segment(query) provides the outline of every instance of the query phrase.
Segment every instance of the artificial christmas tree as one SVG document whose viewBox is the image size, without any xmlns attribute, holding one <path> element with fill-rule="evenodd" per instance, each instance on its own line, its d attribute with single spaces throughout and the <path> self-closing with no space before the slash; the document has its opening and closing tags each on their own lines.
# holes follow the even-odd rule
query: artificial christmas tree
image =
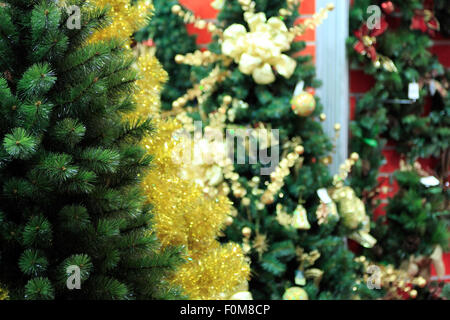
<svg viewBox="0 0 450 320">
<path fill-rule="evenodd" d="M 123 116 L 137 108 L 135 102 L 128 97 L 135 92 L 136 72 L 131 68 L 135 58 L 119 39 L 89 42 L 91 34 L 108 26 L 108 8 L 98 8 L 85 1 L 66 1 L 62 4 L 45 1 L 4 1 L 0 6 L 1 23 L 0 60 L 1 121 L 0 174 L 1 187 L 0 224 L 0 283 L 5 285 L 11 299 L 134 299 L 175 298 L 181 296 L 178 289 L 169 285 L 165 279 L 175 267 L 181 263 L 180 248 L 168 246 L 162 249 L 151 227 L 150 205 L 146 205 L 139 187 L 142 174 L 149 166 L 150 158 L 139 144 L 140 140 L 153 127 L 147 119 L 126 122 Z M 81 28 L 71 28 L 68 22 L 71 5 L 77 5 L 81 12 Z M 70 290 L 67 284 L 73 270 L 80 270 L 81 289 Z"/>
<path fill-rule="evenodd" d="M 345 236 L 358 234 L 361 241 L 368 245 L 367 221 L 362 206 L 355 207 L 344 199 L 348 196 L 355 200 L 352 190 L 344 187 L 343 178 L 357 160 L 356 154 L 343 165 L 344 174 L 336 177 L 334 183 L 326 165 L 330 162 L 331 140 L 325 135 L 317 118 L 323 119 L 322 108 L 316 96 L 314 106 L 310 97 L 300 91 L 305 97 L 291 101 L 297 84 L 301 79 L 308 87 L 317 87 L 319 83 L 314 78 L 314 69 L 308 56 L 291 56 L 305 48 L 305 42 L 293 42 L 296 35 L 316 26 L 326 17 L 326 9 L 304 23 L 293 27 L 298 17 L 298 1 L 226 1 L 219 15 L 219 27 L 195 17 L 180 6 L 172 6 L 173 13 L 189 22 L 212 31 L 216 40 L 210 45 L 209 50 L 175 57 L 176 62 L 197 66 L 193 79 L 202 79 L 173 103 L 173 112 L 191 128 L 193 124 L 186 119 L 187 114 L 206 123 L 205 131 L 216 128 L 245 131 L 251 129 L 279 129 L 279 141 L 275 138 L 256 138 L 265 149 L 281 148 L 282 160 L 275 165 L 271 175 L 260 175 L 265 166 L 261 164 L 249 164 L 249 156 L 245 156 L 245 164 L 238 164 L 230 170 L 228 163 L 218 170 L 219 179 L 214 183 L 219 193 L 228 194 L 238 211 L 226 233 L 228 239 L 244 242 L 244 249 L 252 260 L 253 277 L 250 283 L 250 290 L 256 299 L 346 299 L 371 296 L 378 293 L 368 290 L 362 280 L 363 266 L 346 247 Z M 341 212 L 357 212 L 358 218 L 348 225 L 337 217 L 337 206 Z M 317 191 L 322 188 L 328 188 L 334 201 L 321 204 Z M 297 112 L 291 110 L 293 103 Z M 318 215 L 323 223 L 318 224 Z"/>
<path fill-rule="evenodd" d="M 375 85 L 357 101 L 354 121 L 351 126 L 352 133 L 351 148 L 361 155 L 362 162 L 358 164 L 352 176 L 352 184 L 359 195 L 363 196 L 368 204 L 368 212 L 372 215 L 379 204 L 380 191 L 386 188 L 378 184 L 379 169 L 385 160 L 382 151 L 388 141 L 390 148 L 400 155 L 400 169 L 392 177 L 400 190 L 392 199 L 387 198 L 386 216 L 378 219 L 374 233 L 379 242 L 374 248 L 365 252 L 372 260 L 408 269 L 411 276 L 421 274 L 430 281 L 430 262 L 442 265 L 442 247 L 446 248 L 449 236 L 447 229 L 449 224 L 444 219 L 448 212 L 449 124 L 448 73 L 429 50 L 440 25 L 434 14 L 434 8 L 443 8 L 442 1 L 376 1 L 358 0 L 353 3 L 350 14 L 350 32 L 355 35 L 349 38 L 349 50 L 353 66 L 363 68 L 364 72 L 375 79 Z M 366 7 L 378 4 L 383 11 L 380 17 L 382 28 L 368 31 Z M 422 170 L 418 161 L 430 157 L 435 164 L 433 169 Z M 378 57 L 382 57 L 390 63 L 379 62 Z M 420 291 L 418 297 L 427 296 Z M 388 2 L 392 9 L 386 10 Z M 444 274 L 440 267 L 439 276 Z"/>
<path fill-rule="evenodd" d="M 414 170 L 396 171 L 395 178 L 399 185 L 400 190 L 390 201 L 386 209 L 386 216 L 384 216 L 377 221 L 378 226 L 373 233 L 379 241 L 378 246 L 382 248 L 381 252 L 376 252 L 376 256 L 372 256 L 375 252 L 371 253 L 373 260 L 382 260 L 395 265 L 400 266 L 402 262 L 409 259 L 411 255 L 420 256 L 431 256 L 436 245 L 446 248 L 449 235 L 446 224 L 442 222 L 441 217 L 447 213 L 442 206 L 443 198 L 441 186 L 424 186 L 421 181 L 421 176 L 417 174 Z"/>
</svg>

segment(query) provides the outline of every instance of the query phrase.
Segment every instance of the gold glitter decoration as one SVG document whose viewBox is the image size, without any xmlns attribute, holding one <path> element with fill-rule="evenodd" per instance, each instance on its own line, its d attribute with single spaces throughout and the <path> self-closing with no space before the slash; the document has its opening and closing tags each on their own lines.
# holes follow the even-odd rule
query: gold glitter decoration
<svg viewBox="0 0 450 320">
<path fill-rule="evenodd" d="M 176 273 L 172 281 L 182 286 L 191 299 L 224 299 L 236 293 L 237 287 L 248 279 L 250 270 L 240 246 L 231 243 L 221 246 L 216 239 L 225 223 L 231 211 L 231 204 L 226 196 L 218 196 L 213 199 L 205 196 L 201 188 L 197 185 L 180 177 L 180 166 L 173 161 L 173 152 L 180 142 L 173 139 L 173 133 L 182 127 L 181 122 L 173 120 L 155 120 L 157 135 L 146 138 L 143 142 L 147 150 L 154 158 L 153 163 L 154 167 L 144 179 L 143 186 L 148 200 L 154 207 L 156 228 L 160 239 L 164 245 L 185 245 L 189 262 L 181 267 Z"/>
<path fill-rule="evenodd" d="M 168 281 L 181 286 L 190 299 L 226 299 L 239 292 L 247 283 L 250 272 L 249 265 L 243 254 L 241 247 L 232 243 L 222 245 L 216 240 L 232 211 L 232 207 L 226 196 L 219 196 L 213 199 L 206 197 L 200 187 L 179 177 L 180 165 L 174 162 L 173 152 L 180 142 L 173 138 L 174 132 L 182 127 L 180 122 L 175 120 L 162 120 L 160 112 L 160 92 L 168 77 L 157 59 L 144 50 L 137 50 L 141 52 L 136 65 L 140 77 L 136 84 L 138 88 L 133 97 L 137 105 L 136 111 L 131 115 L 126 115 L 124 120 L 135 121 L 140 118 L 153 118 L 157 134 L 147 136 L 141 143 L 154 158 L 152 169 L 143 178 L 142 187 L 149 203 L 153 205 L 155 226 L 159 238 L 163 246 L 184 245 L 187 262 L 179 268 Z M 127 0 L 106 1 L 96 0 L 92 2 L 99 6 L 110 5 L 113 23 L 109 28 L 99 31 L 93 35 L 90 41 L 99 41 L 114 37 L 126 40 L 145 23 L 148 11 L 153 5 L 148 1 L 140 1 L 133 5 Z M 130 48 L 129 55 L 133 54 Z"/>
<path fill-rule="evenodd" d="M 134 99 L 138 106 L 137 110 L 132 114 L 126 116 L 131 120 L 156 117 L 159 113 L 161 104 L 160 97 L 160 93 L 164 85 L 168 79 L 168 75 L 156 57 L 148 53 L 139 56 L 136 66 L 140 77 L 136 82 L 136 85 L 138 89 L 134 96 Z"/>
</svg>

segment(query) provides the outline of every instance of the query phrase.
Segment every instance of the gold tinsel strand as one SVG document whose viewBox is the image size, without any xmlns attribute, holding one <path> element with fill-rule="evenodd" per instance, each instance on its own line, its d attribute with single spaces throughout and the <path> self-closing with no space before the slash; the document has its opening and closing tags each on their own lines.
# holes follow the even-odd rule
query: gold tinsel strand
<svg viewBox="0 0 450 320">
<path fill-rule="evenodd" d="M 126 120 L 133 121 L 139 118 L 153 117 L 157 134 L 146 137 L 142 142 L 149 154 L 153 156 L 153 167 L 145 176 L 142 183 L 148 202 L 153 205 L 155 226 L 163 246 L 181 245 L 186 248 L 187 263 L 180 267 L 170 280 L 172 283 L 180 285 L 191 299 L 224 299 L 229 298 L 246 285 L 250 272 L 250 268 L 239 245 L 229 243 L 222 246 L 216 239 L 220 234 L 225 221 L 232 209 L 231 204 L 225 196 L 219 196 L 213 199 L 206 197 L 200 188 L 192 183 L 179 177 L 180 165 L 174 161 L 173 154 L 179 143 L 172 135 L 183 126 L 176 120 L 162 120 L 160 112 L 160 92 L 168 77 L 158 60 L 148 52 L 139 57 L 136 67 L 141 78 L 136 82 L 138 89 L 133 97 L 137 105 L 137 110 L 131 115 L 126 116 Z M 154 8 L 149 1 L 141 1 L 131 7 L 130 1 L 120 0 L 112 1 L 94 0 L 98 6 L 111 5 L 114 22 L 112 26 L 93 35 L 90 41 L 99 41 L 114 37 L 126 40 L 146 21 L 148 10 Z"/>
<path fill-rule="evenodd" d="M 112 24 L 98 32 L 94 33 L 89 42 L 95 42 L 115 38 L 127 40 L 128 39 L 131 43 L 131 35 L 138 30 L 144 27 L 148 21 L 150 15 L 154 8 L 152 2 L 148 0 L 141 0 L 132 5 L 130 0 L 90 0 L 89 2 L 98 7 L 102 8 L 109 5 L 111 8 L 109 13 L 112 19 Z"/>
</svg>

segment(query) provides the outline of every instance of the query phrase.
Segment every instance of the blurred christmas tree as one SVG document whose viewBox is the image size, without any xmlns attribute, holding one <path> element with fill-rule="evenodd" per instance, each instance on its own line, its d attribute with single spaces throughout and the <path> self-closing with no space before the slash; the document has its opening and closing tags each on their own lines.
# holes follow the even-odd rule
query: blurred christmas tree
<svg viewBox="0 0 450 320">
<path fill-rule="evenodd" d="M 399 185 L 400 190 L 390 201 L 386 209 L 386 216 L 384 216 L 377 221 L 378 225 L 374 234 L 379 241 L 379 250 L 374 250 L 375 256 L 375 260 L 382 260 L 398 266 L 404 261 L 409 259 L 411 255 L 414 256 L 424 256 L 429 257 L 433 252 L 435 244 L 445 248 L 449 237 L 446 224 L 441 221 L 440 217 L 448 213 L 442 206 L 443 198 L 441 186 L 424 186 L 420 175 L 413 170 L 396 171 L 395 178 Z"/>
<path fill-rule="evenodd" d="M 238 215 L 227 222 L 232 225 L 226 230 L 227 239 L 243 242 L 244 249 L 252 261 L 253 276 L 249 287 L 256 299 L 343 299 L 371 297 L 380 293 L 368 290 L 362 280 L 363 266 L 347 248 L 345 238 L 349 236 L 368 246 L 374 245 L 367 229 L 369 225 L 363 204 L 343 181 L 358 158 L 356 154 L 341 167 L 341 174 L 332 179 L 326 166 L 333 160 L 329 156 L 333 143 L 324 133 L 319 119 L 325 119 L 321 105 L 312 90 L 320 84 L 314 79 L 315 71 L 309 56 L 294 55 L 305 48 L 305 42 L 294 42 L 295 37 L 320 24 L 331 7 L 323 10 L 302 24 L 293 26 L 298 17 L 298 1 L 225 1 L 219 17 L 219 26 L 197 18 L 176 4 L 171 11 L 186 22 L 211 31 L 215 40 L 207 51 L 175 56 L 176 62 L 198 67 L 194 78 L 172 80 L 179 82 L 199 78 L 199 82 L 172 103 L 172 111 L 190 132 L 195 132 L 194 120 L 202 120 L 205 125 L 204 133 L 226 129 L 231 133 L 252 131 L 255 135 L 251 136 L 247 148 L 253 142 L 258 144 L 260 151 L 281 150 L 281 162 L 250 164 L 251 152 L 247 152 L 244 163 L 233 166 L 233 161 L 224 159 L 214 164 L 205 161 L 200 167 L 185 170 L 185 176 L 193 177 L 200 172 L 207 172 L 209 176 L 195 179 L 208 195 L 227 194 L 238 210 Z M 210 153 L 222 153 L 216 144 L 213 149 L 206 144 L 215 142 L 207 139 L 199 144 Z M 268 175 L 261 175 L 262 169 L 268 169 Z M 279 129 L 279 137 L 274 133 L 271 129 Z M 300 80 L 304 82 L 304 91 L 299 84 Z M 322 201 L 316 192 L 321 189 Z M 184 40 L 175 38 L 174 43 Z"/>
<path fill-rule="evenodd" d="M 353 66 L 363 67 L 365 73 L 375 78 L 375 86 L 358 101 L 355 115 L 356 119 L 352 124 L 352 149 L 361 155 L 363 161 L 355 168 L 352 183 L 359 194 L 372 192 L 377 184 L 377 175 L 383 159 L 382 150 L 387 140 L 393 141 L 398 152 L 406 156 L 407 160 L 412 163 L 417 159 L 432 156 L 437 158 L 448 157 L 450 131 L 448 130 L 449 108 L 446 90 L 447 81 L 439 81 L 445 74 L 444 68 L 428 50 L 432 44 L 430 35 L 435 34 L 438 24 L 435 18 L 426 23 L 420 24 L 423 11 L 427 9 L 420 0 L 402 1 L 381 1 L 377 2 L 384 11 L 381 17 L 380 28 L 368 29 L 367 24 L 368 15 L 366 8 L 374 2 L 366 0 L 357 0 L 351 8 L 350 17 L 350 31 L 353 36 L 348 40 Z M 425 109 L 428 89 L 437 98 L 443 98 L 446 103 L 439 103 L 436 98 L 429 111 Z M 440 177 L 443 180 L 447 178 L 448 160 L 445 168 L 441 168 Z M 400 14 L 399 17 L 391 15 L 396 8 Z M 374 193 L 369 198 L 374 199 Z M 417 96 L 414 92 L 417 87 Z"/>
<path fill-rule="evenodd" d="M 0 282 L 6 286 L 12 299 L 141 299 L 181 297 L 179 291 L 165 280 L 182 261 L 178 247 L 161 247 L 150 225 L 151 221 L 150 206 L 146 204 L 139 187 L 140 177 L 149 166 L 150 158 L 139 144 L 144 135 L 153 128 L 149 120 L 123 121 L 124 115 L 136 110 L 136 102 L 131 98 L 135 93 L 136 72 L 131 68 L 135 60 L 130 49 L 119 39 L 106 37 L 90 38 L 97 30 L 108 30 L 110 18 L 108 8 L 102 9 L 103 2 L 70 0 L 59 3 L 44 1 L 5 1 L 0 7 L 0 49 L 1 135 L 0 160 L 1 201 L 0 210 Z M 129 21 L 139 24 L 145 22 L 147 5 L 139 3 L 139 10 L 129 9 Z M 66 284 L 73 271 L 80 270 L 81 290 L 69 290 Z M 67 8 L 72 5 L 79 5 L 81 22 L 77 28 L 77 14 Z"/>
</svg>

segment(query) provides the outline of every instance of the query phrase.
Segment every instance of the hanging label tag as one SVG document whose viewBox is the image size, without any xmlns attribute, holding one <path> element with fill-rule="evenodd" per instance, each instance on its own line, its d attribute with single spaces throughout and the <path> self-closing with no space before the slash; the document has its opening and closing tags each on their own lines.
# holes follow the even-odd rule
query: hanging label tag
<svg viewBox="0 0 450 320">
<path fill-rule="evenodd" d="M 332 203 L 332 200 L 329 195 L 327 189 L 323 188 L 322 188 L 318 190 L 317 189 L 317 194 L 321 201 L 325 203 L 326 204 Z"/>
<path fill-rule="evenodd" d="M 418 100 L 420 97 L 419 90 L 420 92 L 419 85 L 417 82 L 414 82 L 409 84 L 408 97 L 409 99 L 414 100 Z"/>
<path fill-rule="evenodd" d="M 432 176 L 427 176 L 429 177 L 424 177 L 420 179 L 420 181 L 423 185 L 427 187 L 437 186 L 441 183 L 440 182 L 436 177 Z"/>
</svg>

